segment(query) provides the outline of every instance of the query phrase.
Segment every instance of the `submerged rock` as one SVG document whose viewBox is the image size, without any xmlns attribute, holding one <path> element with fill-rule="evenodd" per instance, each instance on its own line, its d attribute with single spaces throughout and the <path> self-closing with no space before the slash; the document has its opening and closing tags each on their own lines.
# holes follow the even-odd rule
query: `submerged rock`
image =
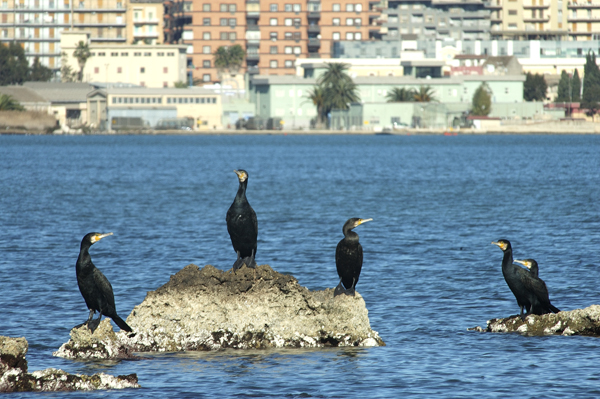
<svg viewBox="0 0 600 399">
<path fill-rule="evenodd" d="M 91 375 L 75 375 L 51 368 L 28 374 L 26 356 L 28 344 L 25 338 L 13 338 L 0 336 L 0 392 L 48 391 L 65 391 L 88 390 L 133 388 L 140 388 L 136 374 L 116 377 L 102 373 Z"/>
<path fill-rule="evenodd" d="M 225 348 L 256 349 L 279 347 L 368 346 L 385 346 L 377 332 L 371 329 L 364 300 L 358 293 L 353 297 L 343 295 L 333 298 L 333 288 L 322 291 L 310 291 L 305 287 L 300 286 L 295 278 L 272 270 L 267 264 L 253 269 L 243 268 L 235 272 L 224 272 L 208 264 L 201 271 L 197 265 L 190 264 L 171 277 L 170 281 L 155 291 L 149 292 L 143 302 L 134 308 L 126 322 L 135 330 L 133 334 L 118 333 L 113 337 L 117 342 L 103 343 L 104 347 L 112 347 L 111 353 L 122 353 L 160 351 L 213 350 Z M 69 348 L 90 347 L 73 341 L 81 337 L 72 333 L 71 341 L 62 347 Z M 57 352 L 58 356 L 73 357 L 72 352 L 66 350 Z M 108 350 L 100 349 L 94 357 L 99 358 L 108 354 Z M 86 348 L 86 356 L 92 356 Z"/>
<path fill-rule="evenodd" d="M 524 321 L 517 315 L 506 318 L 492 319 L 487 322 L 487 328 L 476 327 L 468 329 L 483 332 L 516 332 L 526 335 L 562 335 L 567 336 L 572 335 L 595 336 L 600 336 L 600 305 L 592 305 L 586 308 L 569 311 L 562 311 L 556 314 L 534 315 L 528 315 Z"/>
</svg>

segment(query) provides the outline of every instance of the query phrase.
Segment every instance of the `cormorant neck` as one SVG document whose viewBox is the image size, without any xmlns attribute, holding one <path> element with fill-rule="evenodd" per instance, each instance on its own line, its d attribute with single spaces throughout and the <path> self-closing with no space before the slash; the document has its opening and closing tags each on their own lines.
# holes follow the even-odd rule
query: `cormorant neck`
<svg viewBox="0 0 600 399">
<path fill-rule="evenodd" d="M 359 239 L 359 238 L 358 234 L 353 231 L 349 229 L 344 229 L 343 234 L 344 232 L 345 239 L 352 241 L 358 241 Z"/>
<path fill-rule="evenodd" d="M 502 263 L 502 267 L 506 267 L 512 264 L 513 262 L 512 248 L 508 248 L 508 249 L 504 251 L 504 255 Z"/>
<path fill-rule="evenodd" d="M 246 191 L 248 180 L 246 180 L 244 181 L 239 183 L 239 187 L 236 196 L 236 201 L 245 199 L 246 197 Z"/>
<path fill-rule="evenodd" d="M 78 258 L 77 262 L 76 264 L 77 268 L 82 270 L 87 268 L 87 266 L 92 265 L 90 253 L 89 255 L 89 248 L 90 248 L 92 244 L 87 242 L 81 244 L 80 252 Z"/>
</svg>

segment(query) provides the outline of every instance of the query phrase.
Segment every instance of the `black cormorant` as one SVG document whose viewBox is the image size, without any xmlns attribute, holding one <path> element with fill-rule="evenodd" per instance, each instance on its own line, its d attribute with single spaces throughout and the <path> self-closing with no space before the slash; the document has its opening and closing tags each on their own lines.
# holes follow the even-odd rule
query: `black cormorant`
<svg viewBox="0 0 600 399">
<path fill-rule="evenodd" d="M 521 264 L 528 268 L 530 272 L 530 276 L 534 277 L 525 283 L 530 286 L 529 290 L 534 294 L 531 303 L 531 308 L 530 313 L 537 314 L 539 315 L 553 312 L 557 313 L 561 311 L 550 303 L 547 287 L 544 281 L 538 277 L 539 271 L 538 263 L 533 259 L 525 259 L 523 260 L 514 260 L 514 262 Z"/>
<path fill-rule="evenodd" d="M 360 276 L 363 260 L 363 250 L 359 240 L 359 235 L 351 230 L 361 224 L 373 220 L 369 219 L 351 218 L 344 224 L 343 229 L 344 238 L 338 244 L 336 250 L 336 266 L 338 274 L 340 278 L 340 282 L 334 291 L 334 297 L 343 293 L 347 295 L 355 295 L 355 288 Z"/>
<path fill-rule="evenodd" d="M 80 251 L 76 265 L 76 271 L 78 286 L 87 306 L 90 311 L 88 320 L 79 326 L 86 324 L 93 334 L 100 322 L 102 315 L 109 317 L 123 330 L 131 332 L 132 330 L 123 319 L 118 316 L 116 310 L 113 291 L 111 284 L 101 271 L 94 266 L 89 253 L 89 248 L 104 237 L 112 235 L 113 233 L 102 234 L 93 232 L 85 235 L 81 242 Z M 95 311 L 99 311 L 99 318 L 92 320 Z"/>
<path fill-rule="evenodd" d="M 227 229 L 229 233 L 233 247 L 237 254 L 237 259 L 234 263 L 233 268 L 235 270 L 240 269 L 245 263 L 247 267 L 256 268 L 255 258 L 257 247 L 258 224 L 256 214 L 248 202 L 246 195 L 246 190 L 248 182 L 248 173 L 244 170 L 234 170 L 238 177 L 239 181 L 239 187 L 235 198 L 226 215 Z"/>
<path fill-rule="evenodd" d="M 502 264 L 502 272 L 506 282 L 510 289 L 513 293 L 521 310 L 520 315 L 523 320 L 525 316 L 524 309 L 528 315 L 529 313 L 540 314 L 540 310 L 551 309 L 543 304 L 544 301 L 537 296 L 535 287 L 539 288 L 539 284 L 529 271 L 513 263 L 513 259 L 511 243 L 508 240 L 502 239 L 491 243 L 500 247 L 504 253 Z M 546 311 L 543 313 L 548 313 L 551 311 Z"/>
</svg>

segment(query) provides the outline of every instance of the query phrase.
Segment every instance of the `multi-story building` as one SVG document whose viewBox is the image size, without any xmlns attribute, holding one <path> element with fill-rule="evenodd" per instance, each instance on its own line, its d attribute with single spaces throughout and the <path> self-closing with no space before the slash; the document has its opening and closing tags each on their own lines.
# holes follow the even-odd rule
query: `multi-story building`
<svg viewBox="0 0 600 399">
<path fill-rule="evenodd" d="M 567 7 L 569 2 L 565 0 L 491 0 L 487 7 L 491 12 L 491 34 L 493 39 L 538 40 L 568 40 L 570 28 L 567 22 Z"/>
<path fill-rule="evenodd" d="M 35 57 L 39 57 L 42 64 L 57 71 L 60 67 L 61 57 L 60 39 L 62 30 L 78 31 L 83 30 L 91 32 L 91 42 L 97 44 L 139 43 L 158 44 L 163 43 L 163 9 L 162 0 L 0 0 L 0 42 L 10 42 L 15 41 L 23 46 L 26 56 L 31 63 Z"/>
<path fill-rule="evenodd" d="M 415 35 L 426 40 L 442 40 L 446 39 L 465 40 L 486 40 L 490 38 L 490 11 L 486 9 L 483 0 L 415 0 L 407 1 L 389 0 L 387 8 L 383 10 L 380 18 L 374 21 L 381 25 L 381 32 L 383 40 L 397 40 L 406 35 Z"/>
<path fill-rule="evenodd" d="M 341 40 L 366 40 L 369 36 L 369 21 L 375 17 L 370 16 L 369 0 L 329 0 L 325 1 L 313 0 L 221 0 L 222 2 L 210 2 L 206 0 L 194 0 L 191 13 L 193 23 L 185 28 L 184 41 L 192 45 L 191 63 L 195 70 L 195 77 L 207 82 L 221 81 L 221 77 L 214 65 L 214 53 L 218 47 L 240 44 L 247 53 L 243 72 L 247 71 L 252 75 L 293 75 L 295 71 L 294 62 L 296 58 L 302 57 L 329 58 L 333 50 L 333 42 Z"/>
</svg>

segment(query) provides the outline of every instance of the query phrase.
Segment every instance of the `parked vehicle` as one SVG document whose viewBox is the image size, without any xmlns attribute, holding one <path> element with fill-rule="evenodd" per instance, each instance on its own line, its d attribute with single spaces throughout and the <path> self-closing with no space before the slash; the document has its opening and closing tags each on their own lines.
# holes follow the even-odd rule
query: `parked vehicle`
<svg viewBox="0 0 600 399">
<path fill-rule="evenodd" d="M 265 129 L 265 121 L 261 118 L 255 117 L 251 117 L 247 120 L 245 128 L 248 130 L 261 130 Z"/>
<path fill-rule="evenodd" d="M 148 128 L 148 124 L 140 117 L 111 117 L 111 125 L 110 129 L 114 131 L 139 131 Z"/>
<path fill-rule="evenodd" d="M 266 129 L 269 130 L 282 130 L 283 128 L 283 120 L 280 118 L 274 117 L 276 118 L 270 118 L 267 120 Z"/>
<path fill-rule="evenodd" d="M 189 131 L 193 130 L 194 121 L 193 118 L 183 117 L 178 118 L 171 118 L 163 119 L 159 120 L 159 121 L 155 127 L 155 130 L 189 130 Z"/>
</svg>

